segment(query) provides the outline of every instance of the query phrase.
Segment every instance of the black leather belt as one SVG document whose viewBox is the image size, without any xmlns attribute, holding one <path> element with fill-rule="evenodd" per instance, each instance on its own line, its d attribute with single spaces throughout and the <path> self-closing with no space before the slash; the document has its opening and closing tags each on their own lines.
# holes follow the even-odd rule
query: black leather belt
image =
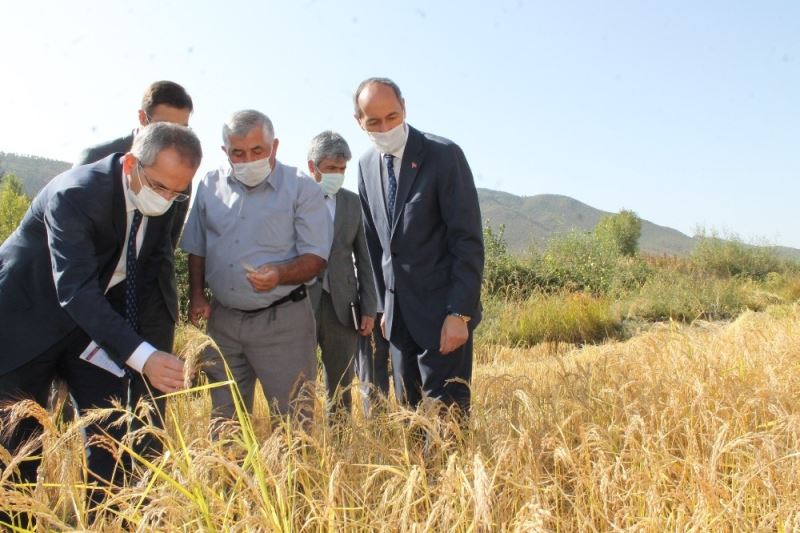
<svg viewBox="0 0 800 533">
<path fill-rule="evenodd" d="M 258 313 L 280 305 L 289 301 L 296 302 L 303 300 L 307 295 L 306 286 L 303 284 L 296 288 L 287 295 L 277 300 L 268 306 L 262 308 L 251 310 L 242 310 L 241 313 L 251 314 Z"/>
</svg>

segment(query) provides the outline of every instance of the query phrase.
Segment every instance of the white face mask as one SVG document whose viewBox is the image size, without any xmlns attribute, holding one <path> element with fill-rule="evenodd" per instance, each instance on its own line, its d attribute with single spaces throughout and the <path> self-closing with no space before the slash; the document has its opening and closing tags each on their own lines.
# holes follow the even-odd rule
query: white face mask
<svg viewBox="0 0 800 533">
<path fill-rule="evenodd" d="M 129 189 L 131 201 L 134 205 L 144 216 L 153 217 L 163 215 L 171 206 L 174 200 L 167 200 L 143 182 L 140 170 L 138 177 L 140 185 L 140 189 L 138 193 L 134 193 Z"/>
<path fill-rule="evenodd" d="M 344 174 L 336 173 L 320 173 L 321 179 L 319 183 L 324 195 L 330 196 L 335 195 L 342 186 L 345 176 Z"/>
<path fill-rule="evenodd" d="M 404 145 L 406 138 L 405 124 L 404 122 L 386 132 L 366 132 L 376 148 L 380 153 L 387 153 L 392 154 L 400 150 Z"/>
<path fill-rule="evenodd" d="M 232 163 L 234 177 L 248 187 L 253 187 L 259 185 L 268 177 L 272 170 L 268 156 L 267 158 L 245 163 Z"/>
</svg>

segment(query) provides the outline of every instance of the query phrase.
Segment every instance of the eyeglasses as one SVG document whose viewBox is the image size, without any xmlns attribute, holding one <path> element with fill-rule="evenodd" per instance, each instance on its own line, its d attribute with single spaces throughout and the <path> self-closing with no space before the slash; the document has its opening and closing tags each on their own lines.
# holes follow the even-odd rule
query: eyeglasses
<svg viewBox="0 0 800 533">
<path fill-rule="evenodd" d="M 151 179 L 144 170 L 144 168 L 141 162 L 137 162 L 138 168 L 140 172 L 145 178 L 147 185 L 158 193 L 176 202 L 183 202 L 189 199 L 189 195 L 181 192 L 174 191 L 168 188 L 167 188 Z"/>
</svg>

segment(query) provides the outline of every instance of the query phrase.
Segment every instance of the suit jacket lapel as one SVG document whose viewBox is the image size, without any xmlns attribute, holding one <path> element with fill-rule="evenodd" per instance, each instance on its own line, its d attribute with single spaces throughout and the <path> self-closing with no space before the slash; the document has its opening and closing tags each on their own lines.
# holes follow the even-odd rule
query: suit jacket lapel
<svg viewBox="0 0 800 533">
<path fill-rule="evenodd" d="M 374 224 L 381 240 L 385 240 L 385 235 L 388 235 L 390 224 L 381 173 L 381 168 L 380 155 L 376 150 L 372 149 L 364 161 L 364 168 L 361 169 L 364 173 L 363 179 Z"/>
<path fill-rule="evenodd" d="M 423 141 L 422 133 L 410 126 L 408 138 L 402 159 L 402 164 L 398 178 L 398 187 L 395 206 L 394 218 L 391 225 L 393 234 L 398 220 L 407 200 L 409 194 L 415 181 L 422 163 Z"/>
</svg>

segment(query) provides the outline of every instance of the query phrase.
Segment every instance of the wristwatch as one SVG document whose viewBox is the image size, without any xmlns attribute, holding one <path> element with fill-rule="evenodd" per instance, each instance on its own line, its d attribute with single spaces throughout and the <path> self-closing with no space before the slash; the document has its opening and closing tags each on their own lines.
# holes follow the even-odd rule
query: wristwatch
<svg viewBox="0 0 800 533">
<path fill-rule="evenodd" d="M 466 325 L 467 322 L 468 324 L 471 319 L 471 317 L 469 316 L 454 312 L 450 312 L 448 316 L 453 316 L 458 318 L 462 320 Z"/>
</svg>

